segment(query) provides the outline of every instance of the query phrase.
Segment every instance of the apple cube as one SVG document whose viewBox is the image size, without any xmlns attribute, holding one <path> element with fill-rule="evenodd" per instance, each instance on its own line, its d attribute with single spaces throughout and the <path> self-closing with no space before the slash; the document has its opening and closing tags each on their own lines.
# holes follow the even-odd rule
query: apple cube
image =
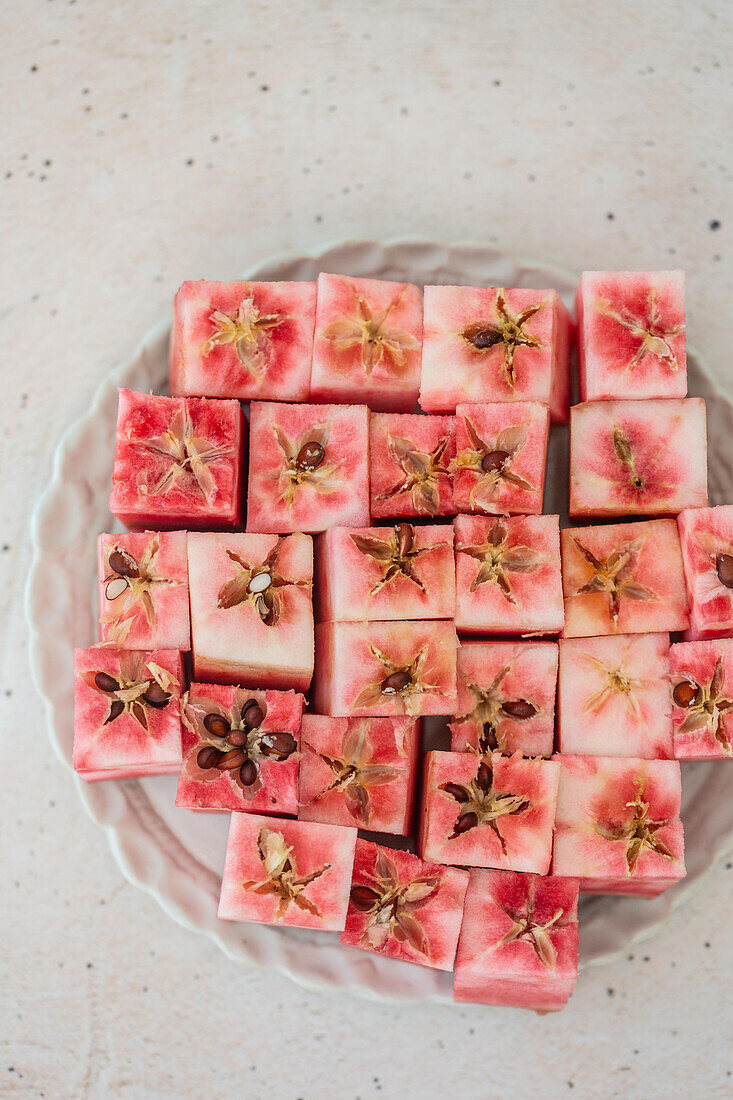
<svg viewBox="0 0 733 1100">
<path fill-rule="evenodd" d="M 250 453 L 247 531 L 263 533 L 273 531 L 284 533 L 296 531 L 315 532 L 337 525 L 367 525 L 369 520 L 368 453 L 368 409 L 363 405 L 290 405 L 267 402 L 253 402 L 250 408 Z"/>
<path fill-rule="evenodd" d="M 457 408 L 456 451 L 454 482 L 454 503 L 459 512 L 479 512 L 494 514 L 540 514 L 542 509 L 549 426 L 549 413 L 547 407 L 537 402 L 515 402 L 477 405 L 460 404 Z"/>
<path fill-rule="evenodd" d="M 482 754 L 496 750 L 506 755 L 518 752 L 524 755 L 550 757 L 553 751 L 555 702 L 558 661 L 557 643 L 547 642 L 528 643 L 467 641 L 460 645 L 457 657 L 457 717 L 451 721 L 451 749 L 455 752 L 472 752 Z"/>
<path fill-rule="evenodd" d="M 314 686 L 314 704 L 317 712 L 336 717 L 346 717 L 354 715 L 395 716 L 443 715 L 453 713 L 456 705 L 456 655 L 457 641 L 453 623 L 444 621 L 413 621 L 405 623 L 387 622 L 329 623 L 319 624 L 316 631 L 316 674 Z"/>
<path fill-rule="evenodd" d="M 370 842 L 357 839 L 353 877 L 345 929 L 339 938 L 342 944 L 440 970 L 452 971 L 460 930 L 464 899 L 469 879 L 468 872 L 425 862 L 409 852 L 389 849 Z"/>
<path fill-rule="evenodd" d="M 605 400 L 615 398 L 682 398 L 687 392 L 684 273 L 678 270 L 649 272 L 620 271 L 616 272 L 588 271 L 582 273 L 576 299 L 580 396 L 582 401 Z"/>
<path fill-rule="evenodd" d="M 181 733 L 180 700 L 183 683 L 181 653 L 173 650 L 131 651 L 104 645 L 74 650 L 74 725 L 73 764 L 75 771 L 88 781 L 174 773 L 181 768 Z"/>
<path fill-rule="evenodd" d="M 470 872 L 455 968 L 454 1000 L 533 1009 L 541 1013 L 562 1009 L 576 985 L 578 973 L 578 884 L 574 880 L 549 876 L 543 877 L 509 871 L 481 869 Z"/>
<path fill-rule="evenodd" d="M 561 640 L 558 691 L 558 739 L 560 752 L 575 755 L 673 759 L 672 728 L 669 706 L 669 636 L 665 633 L 607 636 Z"/>
<path fill-rule="evenodd" d="M 733 504 L 713 507 L 685 510 L 677 517 L 682 549 L 682 557 L 690 608 L 690 619 L 693 632 L 699 637 L 729 635 L 733 633 Z"/>
<path fill-rule="evenodd" d="M 498 518 L 459 515 L 454 521 L 456 560 L 456 629 L 470 633 L 534 633 L 557 634 L 562 630 L 564 621 L 560 560 L 559 517 L 553 515 Z"/>
<path fill-rule="evenodd" d="M 255 922 L 328 931 L 342 931 L 345 924 L 350 890 L 357 830 L 324 824 L 235 813 L 231 815 L 218 913 L 219 918 L 225 920 Z"/>
<path fill-rule="evenodd" d="M 183 710 L 183 764 L 177 790 L 176 805 L 195 810 L 226 811 L 297 815 L 298 804 L 299 739 L 304 697 L 293 691 L 252 691 L 233 686 L 192 683 Z"/>
<path fill-rule="evenodd" d="M 670 649 L 670 681 L 672 688 L 672 719 L 674 730 L 674 755 L 679 759 L 689 760 L 733 757 L 733 639 L 685 642 L 672 645 Z"/>
<path fill-rule="evenodd" d="M 677 761 L 562 755 L 557 758 L 560 768 L 553 856 L 553 874 L 578 879 L 581 892 L 655 896 L 685 876 L 683 828 L 679 817 L 681 793 L 680 765 Z"/>
<path fill-rule="evenodd" d="M 455 572 L 452 525 L 415 526 L 403 521 L 393 527 L 333 528 L 318 537 L 316 548 L 316 571 L 319 618 L 326 621 L 400 620 L 453 618 L 455 611 Z"/>
<path fill-rule="evenodd" d="M 578 405 L 571 410 L 570 477 L 570 515 L 577 516 L 664 515 L 707 504 L 707 450 L 705 401 L 699 397 L 677 400 L 599 401 Z"/>
<path fill-rule="evenodd" d="M 123 646 L 128 649 L 190 649 L 190 622 L 186 531 L 172 532 L 143 532 L 118 535 L 101 534 L 98 541 L 99 616 L 101 641 Z"/>
<path fill-rule="evenodd" d="M 419 287 L 409 284 L 322 273 L 318 277 L 317 302 L 311 388 L 311 401 L 364 402 L 371 408 L 386 411 L 408 411 L 416 405 L 419 390 L 422 353 L 422 297 Z"/>
<path fill-rule="evenodd" d="M 528 759 L 516 754 L 509 756 L 493 753 L 480 757 L 467 753 L 434 751 L 426 753 L 421 824 L 418 844 L 421 858 L 443 864 L 476 867 L 491 867 L 545 874 L 549 871 L 559 771 L 557 762 L 538 758 Z"/>
<path fill-rule="evenodd" d="M 677 527 L 673 519 L 657 519 L 636 522 L 568 529 L 561 531 L 562 579 L 565 603 L 565 637 L 685 630 L 689 624 L 688 608 Z"/>
<path fill-rule="evenodd" d="M 313 674 L 314 644 L 312 595 L 313 549 L 311 537 L 300 533 L 289 535 L 198 533 L 188 535 L 188 554 L 194 672 L 197 681 L 233 682 L 248 686 L 307 691 Z"/>
<path fill-rule="evenodd" d="M 453 462 L 455 458 L 455 416 L 426 416 L 418 414 L 371 414 L 369 434 L 370 505 L 372 519 L 404 517 L 427 517 L 453 514 L 455 510 L 453 495 Z"/>
<path fill-rule="evenodd" d="M 217 282 L 200 280 L 184 282 L 175 296 L 170 355 L 170 392 L 175 395 L 200 395 L 244 400 L 265 399 L 288 401 L 307 401 L 309 393 L 315 316 L 316 286 L 311 282 Z"/>
<path fill-rule="evenodd" d="M 204 398 L 170 398 L 120 389 L 110 510 L 126 526 L 134 529 L 157 528 L 230 528 L 241 525 L 243 445 L 241 405 L 236 401 L 211 400 Z"/>
<path fill-rule="evenodd" d="M 453 286 L 426 286 L 424 290 L 424 339 L 420 405 L 427 413 L 453 412 L 460 403 L 472 402 L 538 401 L 550 406 L 554 421 L 566 422 L 568 418 L 572 322 L 568 311 L 554 290 L 517 289 Z"/>
<path fill-rule="evenodd" d="M 409 718 L 335 718 L 306 713 L 302 726 L 302 753 L 299 778 L 300 819 L 362 828 L 375 832 L 406 835 L 410 832 L 414 798 L 417 756 L 420 748 L 419 722 Z"/>
</svg>

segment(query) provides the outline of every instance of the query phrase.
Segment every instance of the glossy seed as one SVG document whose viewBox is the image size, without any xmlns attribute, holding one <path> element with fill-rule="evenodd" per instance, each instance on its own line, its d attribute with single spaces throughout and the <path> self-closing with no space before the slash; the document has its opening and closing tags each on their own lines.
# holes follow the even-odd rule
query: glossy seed
<svg viewBox="0 0 733 1100">
<path fill-rule="evenodd" d="M 351 905 L 360 912 L 365 912 L 374 907 L 379 900 L 379 894 L 368 886 L 358 885 L 352 888 L 350 895 Z"/>
<path fill-rule="evenodd" d="M 218 761 L 220 754 L 218 750 L 212 746 L 205 746 L 198 751 L 196 760 L 198 767 L 203 770 L 207 770 L 215 767 Z"/>
<path fill-rule="evenodd" d="M 676 685 L 673 691 L 673 699 L 675 704 L 682 708 L 688 708 L 697 704 L 700 700 L 701 690 L 698 684 L 691 681 L 682 681 Z"/>
<path fill-rule="evenodd" d="M 170 700 L 171 694 L 163 689 L 157 682 L 153 682 L 142 697 L 144 701 L 147 705 L 157 709 L 165 707 Z"/>
<path fill-rule="evenodd" d="M 490 721 L 485 721 L 483 725 L 482 735 L 480 741 L 480 748 L 484 751 L 498 749 L 498 741 L 495 728 Z"/>
<path fill-rule="evenodd" d="M 243 747 L 247 744 L 248 736 L 245 730 L 235 729 L 229 732 L 226 737 L 227 742 L 234 747 L 238 748 Z"/>
<path fill-rule="evenodd" d="M 212 736 L 226 737 L 230 731 L 230 724 L 222 715 L 215 713 L 210 713 L 205 716 L 203 723 L 204 727 Z"/>
<path fill-rule="evenodd" d="M 471 811 L 460 816 L 455 823 L 452 836 L 456 837 L 470 830 L 478 825 L 478 817 L 475 812 Z"/>
<path fill-rule="evenodd" d="M 115 699 L 111 704 L 109 714 L 105 722 L 107 724 L 113 721 L 123 713 L 124 709 L 124 703 L 120 700 Z"/>
<path fill-rule="evenodd" d="M 728 588 L 733 588 L 733 556 L 728 554 L 718 554 L 716 557 L 716 571 L 721 584 Z"/>
<path fill-rule="evenodd" d="M 501 707 L 502 713 L 509 717 L 521 720 L 529 719 L 536 715 L 537 709 L 533 704 L 526 700 L 521 699 L 504 702 Z"/>
<path fill-rule="evenodd" d="M 529 808 L 530 804 L 529 800 L 524 800 L 512 810 L 509 812 L 512 814 L 518 814 L 523 812 Z"/>
<path fill-rule="evenodd" d="M 509 452 L 501 450 L 494 450 L 484 454 L 481 463 L 481 468 L 483 472 L 488 472 L 501 470 L 510 456 Z"/>
<path fill-rule="evenodd" d="M 410 523 L 400 523 L 395 526 L 395 532 L 398 552 L 401 557 L 405 556 L 413 549 L 415 534 L 414 529 Z"/>
<path fill-rule="evenodd" d="M 256 594 L 266 591 L 272 585 L 272 577 L 269 572 L 263 571 L 254 575 L 249 581 L 247 586 L 249 591 Z"/>
<path fill-rule="evenodd" d="M 258 777 L 258 770 L 256 765 L 251 759 L 247 759 L 240 767 L 239 776 L 240 782 L 245 786 L 252 786 Z"/>
<path fill-rule="evenodd" d="M 466 802 L 468 797 L 467 793 L 464 787 L 459 784 L 451 782 L 440 785 L 440 789 L 452 797 L 452 798 L 461 803 Z"/>
<path fill-rule="evenodd" d="M 495 329 L 486 328 L 476 331 L 471 337 L 471 341 L 476 348 L 481 349 L 489 348 L 494 346 L 502 341 L 502 336 L 500 332 Z"/>
<path fill-rule="evenodd" d="M 266 757 L 281 760 L 285 760 L 296 751 L 297 745 L 295 738 L 291 733 L 285 732 L 277 732 L 275 733 L 268 733 L 263 736 L 260 742 L 260 750 Z"/>
<path fill-rule="evenodd" d="M 411 684 L 412 680 L 410 673 L 405 670 L 401 670 L 392 673 L 385 678 L 381 683 L 380 687 L 382 694 L 396 694 L 402 691 Z"/>
<path fill-rule="evenodd" d="M 106 583 L 105 590 L 105 596 L 107 600 L 112 601 L 116 600 L 128 589 L 129 585 L 127 578 L 120 576 L 115 576 Z"/>
<path fill-rule="evenodd" d="M 109 557 L 109 567 L 116 573 L 124 577 L 139 577 L 139 569 L 136 563 L 132 557 L 124 552 L 119 550 L 114 550 Z"/>
<path fill-rule="evenodd" d="M 323 446 L 319 443 L 315 441 L 309 441 L 302 446 L 298 453 L 296 463 L 298 468 L 302 470 L 315 470 L 321 465 L 325 457 L 325 451 Z"/>
<path fill-rule="evenodd" d="M 94 678 L 95 686 L 101 691 L 109 693 L 118 690 L 119 685 L 117 680 L 107 673 L 103 672 L 98 672 Z"/>
<path fill-rule="evenodd" d="M 476 778 L 476 783 L 479 789 L 484 793 L 489 791 L 491 787 L 493 778 L 492 768 L 483 760 L 479 766 Z"/>
<path fill-rule="evenodd" d="M 218 763 L 219 768 L 223 770 L 233 770 L 238 768 L 244 763 L 247 758 L 245 752 L 240 748 L 235 748 L 223 753 Z"/>
<path fill-rule="evenodd" d="M 262 707 L 254 700 L 248 700 L 241 709 L 241 719 L 246 728 L 251 729 L 258 728 L 264 719 L 265 713 Z"/>
</svg>

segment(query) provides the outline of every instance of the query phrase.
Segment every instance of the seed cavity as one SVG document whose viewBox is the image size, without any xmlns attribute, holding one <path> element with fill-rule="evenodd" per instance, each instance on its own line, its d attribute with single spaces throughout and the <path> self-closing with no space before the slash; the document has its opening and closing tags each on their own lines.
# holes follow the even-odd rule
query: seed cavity
<svg viewBox="0 0 733 1100">
<path fill-rule="evenodd" d="M 308 441 L 299 449 L 296 461 L 297 467 L 302 470 L 312 471 L 317 469 L 323 462 L 325 458 L 325 450 L 322 444 L 316 441 Z"/>
<path fill-rule="evenodd" d="M 350 896 L 352 906 L 360 912 L 366 912 L 374 907 L 380 901 L 380 895 L 374 890 L 367 886 L 362 885 L 358 885 L 352 888 Z"/>
<path fill-rule="evenodd" d="M 395 526 L 395 533 L 397 544 L 397 549 L 400 557 L 403 558 L 413 549 L 415 536 L 414 528 L 408 523 L 400 523 Z"/>
<path fill-rule="evenodd" d="M 272 575 L 268 572 L 262 572 L 254 574 L 247 585 L 248 591 L 255 594 L 265 592 L 272 584 Z"/>
<path fill-rule="evenodd" d="M 95 683 L 98 689 L 103 692 L 110 693 L 118 690 L 120 688 L 117 680 L 107 673 L 103 672 L 99 672 L 94 676 Z"/>
<path fill-rule="evenodd" d="M 722 585 L 729 589 L 733 589 L 733 556 L 723 553 L 717 554 L 715 562 L 717 575 Z"/>
<path fill-rule="evenodd" d="M 256 765 L 251 759 L 246 759 L 241 765 L 239 772 L 239 778 L 243 786 L 251 786 L 257 780 L 258 774 L 258 770 Z"/>
<path fill-rule="evenodd" d="M 698 705 L 701 699 L 701 690 L 700 686 L 692 681 L 687 680 L 679 683 L 675 686 L 673 693 L 673 699 L 675 704 L 682 708 L 687 708 Z"/>
<path fill-rule="evenodd" d="M 122 700 L 116 699 L 111 703 L 109 714 L 104 724 L 108 724 L 116 719 L 123 713 L 125 706 Z"/>
<path fill-rule="evenodd" d="M 381 683 L 381 692 L 384 694 L 397 694 L 401 692 L 411 684 L 412 680 L 410 673 L 404 670 L 399 670 L 392 673 L 383 679 Z"/>
<path fill-rule="evenodd" d="M 537 712 L 537 708 L 530 702 L 523 699 L 506 701 L 500 707 L 503 714 L 514 719 L 523 720 L 529 719 L 535 716 Z"/>
<path fill-rule="evenodd" d="M 503 336 L 500 330 L 491 328 L 484 328 L 471 333 L 470 340 L 476 348 L 481 349 L 489 348 L 503 342 Z"/>
<path fill-rule="evenodd" d="M 171 696 L 169 692 L 165 691 L 157 682 L 153 682 L 143 695 L 142 698 L 146 704 L 156 709 L 160 709 L 166 706 L 170 700 Z"/>
<path fill-rule="evenodd" d="M 129 582 L 127 578 L 123 576 L 117 576 L 110 579 L 105 586 L 105 596 L 108 601 L 113 601 L 119 598 L 129 587 Z"/>
<path fill-rule="evenodd" d="M 241 719 L 244 725 L 248 729 L 254 729 L 259 727 L 264 719 L 265 713 L 262 707 L 258 704 L 256 700 L 249 700 L 243 706 L 241 712 Z"/>
<path fill-rule="evenodd" d="M 116 573 L 123 577 L 139 577 L 139 567 L 133 558 L 129 555 L 119 550 L 115 550 L 109 556 L 108 562 L 111 569 Z"/>
<path fill-rule="evenodd" d="M 247 758 L 245 752 L 240 748 L 235 748 L 226 752 L 221 755 L 217 766 L 222 770 L 234 770 L 240 767 L 244 763 Z"/>
<path fill-rule="evenodd" d="M 482 458 L 481 463 L 481 470 L 485 473 L 502 470 L 508 460 L 511 456 L 509 452 L 502 450 L 495 450 L 487 452 Z"/>
<path fill-rule="evenodd" d="M 215 713 L 211 713 L 206 715 L 203 721 L 204 728 L 211 734 L 218 737 L 226 737 L 230 731 L 230 724 L 222 715 Z"/>
<path fill-rule="evenodd" d="M 196 758 L 198 767 L 203 770 L 207 770 L 215 767 L 221 754 L 214 746 L 205 746 L 199 750 Z"/>
<path fill-rule="evenodd" d="M 228 743 L 234 747 L 240 748 L 245 746 L 247 744 L 248 736 L 245 730 L 235 729 L 228 734 L 226 739 Z"/>
</svg>

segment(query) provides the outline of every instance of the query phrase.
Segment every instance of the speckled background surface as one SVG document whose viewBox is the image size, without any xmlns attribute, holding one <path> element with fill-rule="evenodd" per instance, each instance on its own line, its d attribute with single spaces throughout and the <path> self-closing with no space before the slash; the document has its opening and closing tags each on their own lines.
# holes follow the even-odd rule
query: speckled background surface
<svg viewBox="0 0 733 1100">
<path fill-rule="evenodd" d="M 340 237 L 408 234 L 494 243 L 523 256 L 575 269 L 679 266 L 687 269 L 689 336 L 719 379 L 731 387 L 730 133 L 732 14 L 724 0 L 696 5 L 661 2 L 435 2 L 185 3 L 175 0 L 8 0 L 1 9 L 3 141 L 0 162 L 2 241 L 2 514 L 0 540 L 2 795 L 0 802 L 0 1094 L 61 1098 L 243 1096 L 248 1100 L 443 1096 L 486 1097 L 727 1097 L 733 1095 L 730 904 L 733 862 L 724 862 L 659 934 L 622 962 L 584 975 L 566 1012 L 542 1019 L 509 1010 L 388 1007 L 305 992 L 278 976 L 239 969 L 207 942 L 175 926 L 150 899 L 125 883 L 100 832 L 83 813 L 68 775 L 50 752 L 28 672 L 21 594 L 28 561 L 27 520 L 61 431 L 86 408 L 98 382 L 168 310 L 174 289 L 184 278 L 232 276 L 270 253 Z"/>
</svg>

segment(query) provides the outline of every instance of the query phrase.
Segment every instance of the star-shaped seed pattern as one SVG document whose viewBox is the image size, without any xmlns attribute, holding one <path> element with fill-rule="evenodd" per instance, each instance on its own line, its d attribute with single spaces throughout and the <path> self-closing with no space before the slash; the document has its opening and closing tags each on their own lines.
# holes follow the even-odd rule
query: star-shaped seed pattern
<svg viewBox="0 0 733 1100">
<path fill-rule="evenodd" d="M 157 615 L 153 596 L 159 589 L 177 585 L 181 583 L 156 572 L 156 561 L 159 550 L 159 540 L 157 535 L 152 537 L 139 559 L 119 544 L 108 547 L 105 553 L 105 574 L 103 581 L 105 596 L 108 602 L 115 605 L 113 611 L 105 614 L 102 621 L 107 625 L 107 639 L 121 645 L 125 640 L 133 624 L 135 611 L 140 608 L 149 626 L 156 627 Z"/>
<path fill-rule="evenodd" d="M 107 715 L 99 732 L 125 714 L 129 714 L 143 730 L 149 731 L 147 709 L 161 709 L 167 706 L 173 694 L 180 686 L 177 680 L 170 673 L 155 662 L 145 660 L 142 652 L 126 651 L 121 654 L 119 675 L 103 671 L 89 671 L 83 674 L 84 681 L 93 689 L 106 697 L 108 701 Z"/>
<path fill-rule="evenodd" d="M 431 875 L 418 876 L 406 882 L 402 882 L 394 862 L 384 850 L 380 849 L 377 856 L 373 875 L 366 876 L 367 881 L 353 884 L 349 903 L 358 911 L 367 914 L 367 921 L 360 941 L 376 950 L 380 950 L 392 939 L 399 943 L 407 943 L 416 951 L 429 958 L 430 951 L 429 943 L 418 913 L 420 907 L 435 893 L 439 886 L 439 878 Z"/>
<path fill-rule="evenodd" d="M 663 325 L 660 318 L 658 292 L 655 287 L 651 287 L 648 292 L 647 309 L 644 316 L 637 316 L 627 307 L 614 308 L 608 300 L 602 298 L 595 304 L 598 312 L 614 321 L 639 341 L 636 351 L 625 368 L 626 372 L 632 372 L 646 356 L 652 355 L 658 358 L 673 372 L 680 370 L 680 365 L 669 341 L 685 329 L 684 323 L 669 327 Z"/>
<path fill-rule="evenodd" d="M 438 685 L 427 682 L 425 678 L 429 646 L 424 644 L 409 663 L 395 662 L 375 645 L 370 645 L 369 649 L 372 655 L 378 662 L 384 675 L 364 687 L 352 704 L 353 708 L 365 708 L 389 701 L 395 701 L 405 713 L 412 716 L 418 712 L 420 696 L 440 691 Z"/>
<path fill-rule="evenodd" d="M 352 315 L 338 318 L 326 326 L 321 335 L 332 344 L 336 351 L 348 351 L 359 347 L 362 367 L 368 378 L 377 366 L 387 359 L 391 368 L 404 367 L 408 352 L 419 349 L 419 343 L 413 335 L 391 324 L 390 315 L 401 299 L 401 293 L 383 310 L 374 312 L 361 293 L 354 291 L 354 311 Z"/>
<path fill-rule="evenodd" d="M 196 435 L 188 406 L 184 403 L 184 407 L 176 410 L 169 424 L 161 436 L 144 440 L 134 440 L 132 444 L 166 460 L 166 468 L 157 481 L 150 485 L 144 470 L 139 473 L 137 485 L 140 494 L 149 497 L 165 494 L 182 480 L 188 488 L 198 491 L 208 506 L 212 506 L 217 497 L 217 488 L 215 479 L 210 468 L 229 459 L 234 453 L 232 445 L 216 446 L 203 437 Z"/>
<path fill-rule="evenodd" d="M 449 544 L 442 542 L 420 547 L 416 545 L 417 539 L 415 528 L 409 523 L 399 523 L 393 528 L 388 539 L 381 539 L 373 535 L 351 534 L 351 540 L 359 551 L 379 564 L 382 575 L 370 591 L 370 596 L 375 596 L 386 587 L 392 585 L 401 577 L 415 585 L 425 594 L 425 584 L 415 573 L 415 564 L 420 557 Z"/>
<path fill-rule="evenodd" d="M 253 604 L 262 622 L 267 626 L 276 626 L 282 614 L 282 590 L 289 587 L 308 588 L 310 582 L 289 580 L 277 571 L 277 562 L 285 539 L 281 535 L 262 563 L 249 563 L 236 552 L 228 548 L 224 551 L 237 568 L 235 575 L 224 583 L 219 590 L 217 600 L 217 608 L 228 609 L 248 602 Z"/>
<path fill-rule="evenodd" d="M 479 731 L 476 746 L 470 750 L 482 755 L 491 751 L 505 752 L 507 748 L 504 726 L 508 719 L 524 721 L 533 718 L 540 712 L 540 708 L 529 699 L 509 697 L 502 692 L 501 686 L 512 666 L 508 665 L 501 669 L 487 687 L 482 687 L 472 682 L 468 683 L 467 687 L 475 701 L 473 708 L 456 719 L 451 725 L 452 730 L 458 723 L 469 721 L 475 722 Z"/>
<path fill-rule="evenodd" d="M 645 781 L 643 777 L 638 777 L 635 781 L 636 794 L 634 799 L 625 805 L 629 813 L 619 825 L 607 826 L 597 822 L 594 827 L 596 833 L 608 840 L 624 842 L 626 850 L 625 855 L 627 867 L 626 873 L 629 877 L 634 874 L 641 855 L 646 851 L 654 852 L 676 863 L 676 860 L 667 846 L 657 835 L 659 831 L 670 824 L 669 819 L 655 820 L 649 818 L 650 804 L 644 800 Z"/>
<path fill-rule="evenodd" d="M 600 559 L 574 536 L 572 536 L 575 546 L 592 569 L 592 577 L 572 594 L 576 596 L 600 592 L 608 601 L 609 614 L 613 622 L 617 623 L 623 598 L 638 601 L 651 601 L 656 598 L 654 593 L 635 579 L 633 573 L 639 551 L 642 545 L 642 539 L 637 539 L 617 547 L 604 559 Z"/>
<path fill-rule="evenodd" d="M 284 457 L 284 465 L 273 475 L 278 484 L 279 498 L 290 510 L 304 487 L 323 494 L 336 492 L 342 488 L 342 479 L 338 463 L 331 460 L 327 448 L 330 437 L 330 425 L 326 423 L 311 427 L 295 442 L 291 441 L 279 425 L 272 425 L 275 437 Z"/>
<path fill-rule="evenodd" d="M 446 457 L 446 451 L 451 440 L 448 435 L 442 437 L 429 453 L 424 451 L 408 439 L 390 433 L 387 438 L 387 450 L 392 461 L 401 468 L 403 476 L 395 485 L 377 497 L 379 501 L 391 500 L 396 497 L 409 494 L 412 503 L 417 512 L 430 515 L 438 514 L 440 507 L 440 486 L 450 482 L 451 473 L 450 464 Z"/>
<path fill-rule="evenodd" d="M 507 305 L 505 289 L 498 289 L 493 316 L 489 321 L 480 320 L 466 326 L 460 334 L 465 342 L 479 355 L 489 354 L 496 346 L 501 346 L 503 350 L 501 365 L 504 380 L 513 389 L 516 383 L 515 356 L 517 349 L 524 347 L 537 349 L 544 346 L 539 339 L 526 332 L 527 322 L 546 305 L 544 301 L 528 307 L 518 313 L 513 313 Z"/>
<path fill-rule="evenodd" d="M 317 756 L 333 773 L 333 780 L 310 801 L 314 802 L 334 791 L 342 793 L 348 810 L 361 827 L 368 828 L 371 820 L 370 788 L 384 786 L 397 780 L 401 774 L 396 767 L 373 763 L 373 749 L 369 739 L 369 722 L 364 720 L 356 720 L 351 725 L 344 739 L 340 756 L 327 755 L 310 745 L 305 746 Z"/>
<path fill-rule="evenodd" d="M 266 372 L 264 347 L 272 331 L 281 325 L 287 318 L 276 313 L 262 314 L 255 302 L 254 296 L 250 294 L 244 298 L 233 315 L 217 310 L 210 315 L 213 331 L 203 346 L 204 353 L 209 354 L 216 347 L 234 345 L 239 362 L 252 375 L 257 378 L 263 377 Z"/>
<path fill-rule="evenodd" d="M 193 702 L 186 696 L 182 708 L 182 720 L 187 729 L 196 735 L 197 740 L 186 762 L 186 768 L 192 776 L 205 782 L 214 782 L 225 776 L 239 788 L 247 799 L 252 799 L 262 787 L 261 768 L 264 759 L 278 764 L 294 757 L 298 747 L 296 738 L 291 731 L 273 731 L 264 728 L 267 715 L 267 705 L 263 698 L 256 699 L 242 689 L 236 689 L 231 706 L 227 707 L 207 698 L 198 698 Z"/>
<path fill-rule="evenodd" d="M 687 712 L 677 731 L 681 733 L 705 730 L 710 733 L 726 755 L 733 756 L 733 745 L 731 741 L 733 729 L 729 728 L 729 724 L 723 725 L 722 719 L 733 707 L 733 699 L 728 697 L 725 691 L 725 673 L 722 658 L 718 655 L 711 679 L 708 683 L 701 683 L 691 674 L 677 682 L 673 690 L 673 701 L 676 706 Z"/>
<path fill-rule="evenodd" d="M 603 676 L 602 686 L 588 696 L 583 706 L 583 712 L 596 712 L 601 710 L 611 698 L 621 699 L 625 705 L 636 718 L 642 718 L 642 713 L 637 693 L 647 687 L 651 681 L 631 676 L 625 667 L 626 653 L 617 665 L 610 667 L 602 661 L 588 653 L 584 653 L 583 657 L 595 667 Z"/>
<path fill-rule="evenodd" d="M 486 542 L 476 545 L 458 546 L 458 552 L 470 556 L 481 564 L 470 586 L 470 591 L 474 591 L 483 584 L 495 584 L 509 603 L 515 604 L 516 600 L 510 584 L 509 578 L 512 573 L 526 573 L 534 571 L 544 563 L 544 558 L 538 551 L 529 546 L 510 543 L 508 531 L 503 523 L 497 519 L 492 525 Z"/>
<path fill-rule="evenodd" d="M 291 904 L 317 917 L 321 917 L 322 913 L 318 906 L 306 896 L 307 887 L 326 873 L 331 865 L 327 863 L 305 875 L 298 874 L 293 848 L 287 844 L 282 833 L 263 825 L 258 836 L 258 850 L 265 877 L 263 881 L 249 880 L 242 884 L 243 889 L 260 895 L 269 894 L 278 899 L 278 905 L 274 920 L 282 920 Z"/>
<path fill-rule="evenodd" d="M 471 471 L 477 476 L 469 496 L 471 507 L 490 511 L 495 510 L 497 497 L 502 485 L 510 485 L 523 491 L 535 492 L 537 488 L 513 470 L 514 461 L 526 443 L 528 430 L 526 424 L 513 425 L 500 431 L 494 438 L 484 440 L 470 419 L 464 415 L 463 423 L 471 445 L 457 453 L 452 465 L 454 469 Z"/>
<path fill-rule="evenodd" d="M 521 908 L 499 905 L 513 923 L 511 928 L 500 938 L 495 946 L 499 947 L 511 942 L 519 941 L 529 943 L 543 966 L 550 970 L 554 970 L 557 962 L 557 951 L 553 938 L 553 932 L 573 923 L 565 910 L 561 907 L 557 908 L 549 919 L 540 924 L 535 918 L 537 884 L 534 878 L 529 883 L 525 903 Z"/>
<path fill-rule="evenodd" d="M 454 839 L 480 826 L 488 826 L 499 841 L 503 855 L 507 854 L 506 843 L 500 829 L 499 820 L 506 815 L 514 816 L 526 812 L 530 807 L 530 800 L 524 796 L 502 791 L 495 785 L 493 767 L 487 760 L 481 760 L 478 766 L 476 777 L 467 785 L 451 782 L 440 785 L 438 789 L 457 803 L 459 810 L 453 829 L 448 839 Z"/>
</svg>

